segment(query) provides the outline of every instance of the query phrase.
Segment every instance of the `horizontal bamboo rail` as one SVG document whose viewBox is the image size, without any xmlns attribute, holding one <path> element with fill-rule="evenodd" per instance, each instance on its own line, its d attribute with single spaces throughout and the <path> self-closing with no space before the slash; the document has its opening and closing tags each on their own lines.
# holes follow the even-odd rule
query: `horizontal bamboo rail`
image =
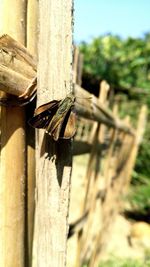
<svg viewBox="0 0 150 267">
<path fill-rule="evenodd" d="M 5 66 L 0 65 L 0 74 L 1 72 L 0 78 L 0 82 L 1 90 L 2 90 L 7 93 L 10 93 L 17 96 L 22 94 L 26 89 L 30 83 L 30 79 L 26 78 L 24 75 L 20 74 L 17 72 Z"/>
<path fill-rule="evenodd" d="M 76 102 L 75 105 L 77 112 L 79 115 L 92 120 L 102 123 L 106 124 L 108 127 L 112 127 L 129 134 L 132 135 L 134 135 L 134 129 L 131 129 L 133 128 L 127 126 L 125 123 L 115 116 L 114 116 L 112 112 L 102 104 L 100 102 L 97 97 L 96 97 L 88 92 L 79 86 L 77 84 L 75 87 Z"/>
<path fill-rule="evenodd" d="M 7 93 L 18 96 L 22 95 L 30 85 L 32 81 L 36 75 L 36 66 L 37 62 L 22 44 L 16 41 L 8 35 L 2 35 L 0 38 L 0 84 L 1 90 L 2 90 L 6 93 Z"/>
<path fill-rule="evenodd" d="M 73 154 L 74 156 L 83 154 L 90 153 L 92 148 L 92 144 L 91 143 L 82 141 L 74 140 L 73 145 Z M 108 148 L 109 144 L 105 143 L 101 144 L 98 144 L 97 150 L 99 151 L 99 152 L 103 150 L 104 151 Z"/>
<path fill-rule="evenodd" d="M 5 35 L 0 38 L 0 47 L 1 51 L 0 56 L 0 85 L 3 91 L 17 96 L 21 95 L 26 96 L 26 94 L 24 94 L 32 82 L 33 79 L 36 75 L 36 62 L 24 46 L 17 42 L 8 35 Z M 94 120 L 98 122 L 106 124 L 108 127 L 112 127 L 132 135 L 134 135 L 134 130 L 130 127 L 129 127 L 112 113 L 111 111 L 102 104 L 99 101 L 95 96 L 89 93 L 82 88 L 78 84 L 75 87 L 76 102 L 75 104 L 77 112 L 79 115 L 89 119 Z"/>
<path fill-rule="evenodd" d="M 5 35 L 0 38 L 0 47 L 1 51 L 0 60 L 0 85 L 3 90 L 8 93 L 19 96 L 26 96 L 26 92 L 28 87 L 32 86 L 33 79 L 36 75 L 36 62 L 27 50 L 27 49 L 13 39 L 7 35 Z M 122 121 L 118 118 L 107 108 L 98 100 L 98 98 L 88 92 L 78 85 L 75 85 L 75 92 L 76 100 L 75 105 L 77 112 L 79 115 L 89 119 L 94 120 L 98 122 L 106 124 L 108 127 L 112 127 L 129 134 L 134 136 L 135 131 L 130 127 L 129 127 Z"/>
</svg>

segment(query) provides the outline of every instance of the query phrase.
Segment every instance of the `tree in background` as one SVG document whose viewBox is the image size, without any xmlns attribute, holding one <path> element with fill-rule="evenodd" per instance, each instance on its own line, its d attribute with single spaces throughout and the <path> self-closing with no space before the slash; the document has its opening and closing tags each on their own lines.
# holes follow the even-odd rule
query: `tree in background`
<svg viewBox="0 0 150 267">
<path fill-rule="evenodd" d="M 145 103 L 150 107 L 150 33 L 148 33 L 142 38 L 132 38 L 122 39 L 118 36 L 107 35 L 93 39 L 91 43 L 86 43 L 84 42 L 80 44 L 80 51 L 84 55 L 83 78 L 83 87 L 96 94 L 98 93 L 98 88 L 100 80 L 104 79 L 108 81 L 117 94 L 121 95 L 121 99 L 124 100 L 120 102 L 121 108 L 121 114 L 130 114 L 134 120 L 139 109 L 142 104 Z M 143 214 L 150 210 L 150 199 L 149 201 L 150 190 L 150 170 L 149 166 L 150 162 L 150 127 L 148 124 L 144 140 L 140 148 L 140 152 L 137 161 L 133 175 L 132 183 L 134 184 L 134 193 L 132 194 L 131 201 L 135 209 L 136 209 Z M 97 92 L 94 91 L 96 87 Z"/>
<path fill-rule="evenodd" d="M 110 84 L 117 87 L 126 88 L 137 87 L 146 89 L 150 87 L 150 34 L 146 34 L 144 38 L 142 39 L 139 38 L 137 39 L 130 38 L 123 40 L 118 36 L 107 35 L 102 37 L 95 38 L 91 43 L 82 43 L 79 48 L 84 55 L 84 69 L 83 78 L 86 76 L 92 79 L 98 80 L 102 79 L 106 79 Z"/>
</svg>

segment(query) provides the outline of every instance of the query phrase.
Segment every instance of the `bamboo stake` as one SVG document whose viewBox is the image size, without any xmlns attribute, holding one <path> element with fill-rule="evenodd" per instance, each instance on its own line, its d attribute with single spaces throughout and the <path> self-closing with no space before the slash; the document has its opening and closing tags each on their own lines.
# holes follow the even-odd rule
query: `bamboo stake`
<svg viewBox="0 0 150 267">
<path fill-rule="evenodd" d="M 108 238 L 109 229 L 110 225 L 114 219 L 117 213 L 120 208 L 122 199 L 121 198 L 123 188 L 126 182 L 126 170 L 128 163 L 130 159 L 130 154 L 132 150 L 133 142 L 133 137 L 123 133 L 120 137 L 122 143 L 121 147 L 115 156 L 115 159 L 113 165 L 113 169 L 108 166 L 107 163 L 111 164 L 112 159 L 111 156 L 113 141 L 108 152 L 108 157 L 106 163 L 106 168 L 110 171 L 106 172 L 104 172 L 108 175 L 107 180 L 108 178 L 107 185 L 107 193 L 102 207 L 103 213 L 103 226 L 101 230 L 98 234 L 96 238 L 96 245 L 91 259 L 90 260 L 90 266 L 96 267 L 100 260 L 101 255 L 105 248 L 106 242 L 107 236 Z M 112 142 L 115 137 L 116 138 L 115 133 L 112 136 Z M 126 122 L 127 124 L 128 119 L 128 117 Z"/>
<path fill-rule="evenodd" d="M 5 267 L 10 267 L 14 266 L 21 267 L 25 266 L 25 257 L 24 242 L 25 234 L 24 230 L 25 224 L 24 214 L 25 206 L 25 143 L 24 120 L 24 110 L 21 108 L 7 108 L 3 107 L 1 115 L 1 153 L 0 172 L 1 186 L 0 199 L 1 197 L 0 206 L 0 212 L 1 216 L 0 225 L 0 266 Z M 25 23 L 26 1 L 21 1 L 13 0 L 13 9 L 15 13 L 12 17 L 12 0 L 4 0 L 2 4 L 2 8 L 3 20 L 1 17 L 1 21 L 3 24 L 3 31 L 8 33 L 18 40 L 23 43 L 25 42 Z"/>
<path fill-rule="evenodd" d="M 88 194 L 89 204 L 89 209 L 87 205 L 87 207 L 90 211 L 90 214 L 89 219 L 87 222 L 87 228 L 85 232 L 83 237 L 84 243 L 86 246 L 90 244 L 88 237 L 90 235 L 90 231 L 92 222 L 92 215 L 94 215 L 96 202 L 96 197 L 97 193 L 99 190 L 99 180 L 100 176 L 98 172 L 99 167 L 101 158 L 101 153 L 98 153 L 97 149 L 97 145 L 98 143 L 102 144 L 104 141 L 105 131 L 105 127 L 106 126 L 97 124 L 97 143 L 95 146 L 95 157 L 94 155 L 95 161 L 95 167 L 93 181 L 91 182 L 93 182 L 90 187 L 91 189 Z M 100 88 L 99 101 L 104 105 L 106 105 L 107 100 L 107 96 L 110 88 L 106 81 L 102 81 L 100 84 Z M 96 232 L 99 232 L 100 230 L 100 225 L 97 225 L 98 228 Z M 96 215 L 99 217 L 99 214 Z"/>
<path fill-rule="evenodd" d="M 66 266 L 66 247 L 68 228 L 67 218 L 68 216 L 68 205 L 70 185 L 71 165 L 72 165 L 71 140 L 59 140 L 58 142 L 54 142 L 49 135 L 45 134 L 43 130 L 40 130 L 37 135 L 37 151 L 36 155 L 37 165 L 36 170 L 37 180 L 36 184 L 37 192 L 35 218 L 35 229 L 33 255 L 33 267 L 41 266 L 44 267 L 50 267 L 54 266 L 61 267 Z M 42 104 L 53 99 L 58 99 L 63 98 L 71 91 L 72 85 L 71 71 L 72 55 L 71 51 L 72 45 L 72 16 L 72 0 L 66 0 L 62 1 L 60 0 L 52 1 L 47 0 L 39 2 L 40 33 L 39 34 L 39 55 L 38 78 L 38 90 L 37 95 L 38 105 Z"/>
<path fill-rule="evenodd" d="M 77 259 L 76 266 L 79 266 L 79 264 L 81 256 L 81 247 L 83 251 L 83 248 L 87 243 L 89 232 L 91 226 L 90 224 L 91 220 L 91 213 L 92 215 L 93 213 L 93 204 L 94 202 L 97 189 L 95 177 L 92 176 L 93 165 L 96 164 L 97 159 L 98 155 L 97 156 L 98 139 L 100 142 L 103 141 L 101 136 L 100 138 L 100 134 L 102 127 L 99 123 L 95 122 L 93 126 L 93 132 L 92 130 L 93 138 L 93 144 L 89 159 L 89 160 L 86 173 L 86 178 L 87 182 L 85 196 L 82 211 L 83 215 L 89 208 L 90 212 L 90 213 L 87 220 L 87 226 L 86 233 L 84 230 L 81 236 L 81 233 L 79 233 L 78 248 Z M 100 85 L 99 102 L 103 104 L 106 100 L 109 88 L 108 88 L 106 83 L 104 80 Z"/>
<path fill-rule="evenodd" d="M 128 162 L 126 173 L 126 185 L 124 189 L 124 192 L 126 192 L 128 187 L 130 183 L 131 178 L 133 169 L 135 165 L 137 155 L 139 147 L 142 141 L 144 134 L 146 126 L 147 114 L 147 108 L 144 104 L 141 108 L 138 119 L 137 130 L 136 129 L 136 134 L 132 150 L 130 156 L 130 158 Z"/>
<path fill-rule="evenodd" d="M 111 129 L 110 132 L 110 145 L 106 158 L 104 162 L 104 171 L 105 183 L 105 187 L 106 189 L 109 188 L 114 171 L 115 167 L 113 163 L 113 151 L 115 146 L 115 142 L 117 139 L 117 137 L 118 131 L 114 129 Z M 113 110 L 113 114 L 116 116 L 118 116 L 118 105 L 114 105 Z M 113 168 L 112 166 L 113 164 Z"/>
<path fill-rule="evenodd" d="M 84 55 L 80 54 L 79 49 L 78 47 L 74 47 L 74 52 L 73 67 L 73 82 L 81 86 L 82 80 L 82 74 L 83 60 L 83 56 Z"/>
<path fill-rule="evenodd" d="M 77 84 L 81 86 L 82 82 L 82 77 L 83 63 L 83 54 L 80 53 L 79 55 L 78 68 L 77 83 Z"/>
<path fill-rule="evenodd" d="M 79 49 L 76 47 L 74 47 L 74 53 L 73 68 L 73 83 L 77 84 L 75 83 L 77 83 L 77 80 L 78 76 L 77 78 L 78 72 L 78 67 L 79 53 Z"/>
<path fill-rule="evenodd" d="M 93 126 L 93 128 L 95 131 L 96 132 L 91 134 L 93 134 L 93 147 L 90 156 L 87 172 L 87 174 L 86 176 L 88 181 L 90 180 L 92 169 L 92 164 L 90 163 L 96 159 L 97 155 L 97 152 L 98 140 L 101 145 L 104 141 L 104 130 L 103 126 L 96 122 L 95 122 Z M 100 103 L 105 104 L 106 101 L 109 88 L 108 84 L 104 81 L 103 80 L 100 84 L 99 101 Z M 87 203 L 88 187 L 89 187 L 88 185 L 85 200 L 84 207 L 85 205 L 85 210 L 86 208 Z M 90 206 L 91 204 L 91 196 L 89 196 L 90 202 Z M 96 125 L 97 127 L 94 126 Z M 93 130 L 92 132 L 94 132 Z"/>
<path fill-rule="evenodd" d="M 27 124 L 26 126 L 27 132 L 27 138 L 26 136 L 27 144 L 27 213 L 28 235 L 28 265 L 31 266 L 32 264 L 32 245 L 33 241 L 34 221 L 35 199 L 35 130 Z M 38 1 L 36 0 L 30 0 L 29 2 L 28 0 L 27 13 L 27 48 L 32 55 L 34 55 L 34 58 L 38 57 L 37 56 L 37 46 L 38 40 L 37 36 L 38 32 L 37 33 L 38 23 Z M 30 117 L 33 111 L 33 104 L 31 108 L 30 104 L 28 107 L 27 105 L 27 110 Z"/>
</svg>

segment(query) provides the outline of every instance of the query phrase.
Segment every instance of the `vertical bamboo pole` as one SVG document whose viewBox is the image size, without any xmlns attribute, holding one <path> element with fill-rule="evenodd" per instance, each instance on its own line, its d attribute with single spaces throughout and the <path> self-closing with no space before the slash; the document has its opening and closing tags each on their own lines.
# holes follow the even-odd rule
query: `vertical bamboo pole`
<svg viewBox="0 0 150 267">
<path fill-rule="evenodd" d="M 139 116 L 137 130 L 136 135 L 133 140 L 133 137 L 127 134 L 123 134 L 121 137 L 122 145 L 118 153 L 117 154 L 116 163 L 114 167 L 116 172 L 115 177 L 115 179 L 113 184 L 113 188 L 108 185 L 107 196 L 105 202 L 103 206 L 104 220 L 104 227 L 102 230 L 102 237 L 100 241 L 100 234 L 97 240 L 98 241 L 96 250 L 91 261 L 91 265 L 89 266 L 96 267 L 100 261 L 100 256 L 101 258 L 102 251 L 100 251 L 101 254 L 98 253 L 98 248 L 100 248 L 101 244 L 105 244 L 109 229 L 110 222 L 114 219 L 116 214 L 120 208 L 121 200 L 120 195 L 121 195 L 125 194 L 127 190 L 127 186 L 129 186 L 129 184 L 131 176 L 135 163 L 139 146 L 143 137 L 143 132 L 144 134 L 146 120 L 147 110 L 145 106 L 144 105 L 141 109 Z M 128 126 L 129 124 L 130 118 L 126 116 L 125 121 Z M 110 214 L 110 207 L 113 208 L 113 216 L 110 217 L 109 212 Z M 119 168 L 119 165 L 123 165 L 121 166 Z M 119 163 L 118 165 L 118 161 L 119 159 Z M 106 231 L 106 235 L 105 237 L 105 233 Z M 111 202 L 111 207 L 110 205 Z"/>
<path fill-rule="evenodd" d="M 91 214 L 93 214 L 94 208 L 94 197 L 96 196 L 97 186 L 97 181 L 96 183 L 97 177 L 96 171 L 95 169 L 95 173 L 94 177 L 92 174 L 94 165 L 97 170 L 97 160 L 99 161 L 100 160 L 98 157 L 97 151 L 97 147 L 98 143 L 102 143 L 104 138 L 104 125 L 100 125 L 100 124 L 96 122 L 93 124 L 92 135 L 90 138 L 94 137 L 93 138 L 93 144 L 90 155 L 89 159 L 86 173 L 86 177 L 85 179 L 87 180 L 86 185 L 86 189 L 84 201 L 81 206 L 81 217 L 85 212 L 87 210 L 91 211 L 88 213 L 90 213 L 87 220 L 87 223 L 86 232 L 84 228 L 82 233 L 80 232 L 78 236 L 78 245 L 77 252 L 76 265 L 74 266 L 81 266 L 81 251 L 86 246 L 88 242 L 88 238 L 91 226 Z M 109 90 L 109 86 L 106 81 L 102 81 L 100 84 L 99 93 L 99 100 L 101 103 L 106 104 L 107 96 Z"/>
<path fill-rule="evenodd" d="M 38 0 L 30 0 L 29 2 L 28 0 L 27 11 L 27 46 L 28 50 L 32 55 L 36 57 L 37 53 L 38 43 Z"/>
<path fill-rule="evenodd" d="M 67 218 L 68 216 L 68 204 L 70 185 L 70 180 L 72 160 L 71 151 L 71 140 L 61 140 L 54 142 L 49 135 L 45 134 L 43 129 L 37 133 L 37 149 L 36 158 L 37 162 L 36 173 L 37 178 L 36 187 L 37 196 L 36 200 L 35 223 L 34 243 L 33 254 L 33 266 L 36 267 L 40 266 L 45 267 L 50 267 L 54 266 L 59 267 L 65 266 L 66 262 L 66 248 L 68 228 Z M 40 20 L 39 33 L 39 54 L 38 77 L 38 105 L 49 101 L 53 99 L 57 99 L 64 98 L 66 94 L 70 92 L 72 87 L 71 67 L 72 59 L 72 0 L 58 0 L 52 1 L 46 0 L 39 2 L 39 16 Z"/>
<path fill-rule="evenodd" d="M 24 195 L 25 189 L 25 143 L 24 120 L 24 109 L 19 107 L 12 108 L 8 107 L 8 108 L 3 107 L 1 115 L 1 151 L 0 174 L 0 182 L 1 186 L 0 193 L 0 260 L 0 267 L 21 267 L 25 266 L 24 257 L 25 252 L 24 247 L 24 217 L 25 199 Z M 25 43 L 26 14 L 26 1 L 13 0 L 13 4 L 11 0 L 4 0 L 2 4 L 2 12 L 3 16 L 1 19 L 3 33 L 7 33 L 22 43 Z"/>
<path fill-rule="evenodd" d="M 101 178 L 98 172 L 99 167 L 101 159 L 101 154 L 97 153 L 95 155 L 95 168 L 93 180 L 93 184 L 91 186 L 91 191 L 89 195 L 90 202 L 89 209 L 90 213 L 89 220 L 87 220 L 87 231 L 83 234 L 85 235 L 83 239 L 86 246 L 89 245 L 90 241 L 89 243 L 88 237 L 90 233 L 90 229 L 92 224 L 92 217 L 94 217 L 95 208 L 96 204 L 96 196 L 99 189 L 99 178 Z M 105 80 L 100 83 L 100 88 L 99 99 L 102 104 L 107 105 L 107 100 L 108 94 L 110 87 L 108 83 Z M 102 144 L 104 141 L 106 126 L 104 125 L 100 125 L 100 129 L 98 126 L 100 124 L 97 124 L 98 135 L 97 136 L 97 145 L 98 143 Z M 100 223 L 96 226 L 98 228 L 93 232 L 98 233 L 100 230 Z M 101 214 L 98 213 L 96 217 L 95 215 L 95 218 L 98 217 L 100 221 L 100 218 Z M 94 239 L 93 246 L 94 246 L 96 242 Z M 94 249 L 93 247 L 92 252 L 93 254 Z"/>
<path fill-rule="evenodd" d="M 74 53 L 73 68 L 73 83 L 77 84 L 81 86 L 82 80 L 82 76 L 83 60 L 83 56 L 84 55 L 80 54 L 79 48 L 78 47 L 74 47 Z"/>
<path fill-rule="evenodd" d="M 98 124 L 100 123 L 95 122 L 93 126 L 94 130 L 92 128 L 93 140 L 93 144 L 89 160 L 87 169 L 86 178 L 88 182 L 90 182 L 93 165 L 96 161 L 98 156 L 97 153 L 97 144 L 99 143 L 103 143 L 104 141 L 104 134 L 105 126 L 103 125 Z M 103 104 L 105 105 L 107 100 L 108 90 L 109 92 L 109 86 L 106 81 L 102 81 L 100 84 L 99 93 L 99 101 Z M 93 185 L 91 187 L 92 189 L 89 195 L 89 189 L 90 184 L 88 185 L 87 183 L 87 190 L 85 198 L 84 209 L 84 213 L 86 209 L 88 204 L 89 204 L 90 208 L 92 205 L 91 200 L 92 196 L 90 195 L 94 192 Z M 89 199 L 89 203 L 87 203 L 88 197 Z M 96 128 L 95 126 L 96 124 Z M 95 129 L 95 133 L 94 131 Z M 93 181 L 94 183 L 94 180 Z"/>
<path fill-rule="evenodd" d="M 83 63 L 83 54 L 80 53 L 79 56 L 78 69 L 77 84 L 81 86 L 82 82 L 82 77 Z"/>
<path fill-rule="evenodd" d="M 26 126 L 27 132 L 26 136 L 27 144 L 27 220 L 28 242 L 28 265 L 31 266 L 32 258 L 32 246 L 33 236 L 34 220 L 35 198 L 35 130 L 27 124 Z M 27 46 L 28 50 L 32 55 L 36 57 L 37 56 L 38 30 L 38 1 L 36 0 L 30 0 L 29 2 L 28 0 L 27 11 Z M 27 106 L 27 112 L 30 118 L 33 112 L 33 108 L 35 108 L 32 102 L 32 106 L 30 105 Z"/>
<path fill-rule="evenodd" d="M 140 144 L 141 144 L 144 134 L 146 126 L 147 114 L 147 108 L 144 104 L 141 108 L 138 119 L 136 134 L 134 141 L 134 142 L 131 153 L 130 154 L 129 160 L 126 169 L 126 186 L 124 187 L 124 191 L 126 191 L 127 190 L 130 183 L 131 178 L 133 169 L 134 168 L 137 156 Z"/>
<path fill-rule="evenodd" d="M 79 49 L 76 47 L 74 47 L 74 53 L 73 68 L 73 81 L 76 85 L 77 81 L 78 68 L 79 54 Z"/>
</svg>

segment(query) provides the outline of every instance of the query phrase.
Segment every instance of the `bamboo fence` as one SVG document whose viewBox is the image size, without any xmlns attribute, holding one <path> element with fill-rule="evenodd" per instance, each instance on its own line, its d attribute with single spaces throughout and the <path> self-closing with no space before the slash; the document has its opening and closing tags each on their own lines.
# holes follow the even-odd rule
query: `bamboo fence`
<svg viewBox="0 0 150 267">
<path fill-rule="evenodd" d="M 122 206 L 122 198 L 127 192 L 139 147 L 144 133 L 146 117 L 146 106 L 142 107 L 139 115 L 137 128 L 132 127 L 128 117 L 123 120 L 119 118 L 116 105 L 111 112 L 109 105 L 109 95 L 110 87 L 105 80 L 100 85 L 99 99 L 81 87 L 81 73 L 83 58 L 79 54 L 78 49 L 74 54 L 74 76 L 71 77 L 72 49 L 72 1 L 64 0 L 65 1 L 55 0 L 52 5 L 48 0 L 39 2 L 39 40 L 38 67 L 37 63 L 37 2 L 32 0 L 28 6 L 25 0 L 23 6 L 15 7 L 17 11 L 16 16 L 21 16 L 20 20 L 23 21 L 22 32 L 25 26 L 27 36 L 23 31 L 19 37 L 9 30 L 9 26 L 4 28 L 6 34 L 0 37 L 0 87 L 3 92 L 0 99 L 1 106 L 1 167 L 0 172 L 1 176 L 1 201 L 0 206 L 1 218 L 0 237 L 1 241 L 0 250 L 0 262 L 2 267 L 14 267 L 43 267 L 66 266 L 67 237 L 68 235 L 68 267 L 80 267 L 86 262 L 92 267 L 98 266 L 99 261 L 107 243 L 111 224 Z M 54 142 L 42 129 L 36 133 L 36 153 L 34 139 L 35 133 L 26 126 L 27 137 L 25 146 L 25 122 L 23 105 L 27 104 L 26 114 L 30 115 L 31 109 L 35 108 L 34 100 L 36 94 L 38 106 L 54 99 L 62 99 L 72 90 L 73 80 L 76 84 L 74 89 L 75 99 L 75 107 L 77 114 L 77 132 L 72 146 L 72 140 Z M 90 154 L 85 173 L 73 180 L 71 185 L 72 156 L 85 154 Z M 10 1 L 7 1 L 4 23 L 10 11 Z M 69 198 L 71 198 L 70 211 L 68 211 Z M 69 232 L 68 234 L 68 212 L 69 212 Z M 57 10 L 59 5 L 61 13 Z M 73 173 L 77 171 L 73 168 Z"/>
<path fill-rule="evenodd" d="M 81 168 L 81 173 L 75 175 L 76 169 L 81 167 L 76 164 L 73 168 L 73 175 L 69 216 L 70 227 L 68 245 L 68 267 L 80 267 L 87 262 L 89 267 L 97 267 L 109 242 L 109 237 L 115 217 L 123 208 L 123 201 L 128 191 L 132 173 L 137 155 L 139 146 L 142 140 L 145 128 L 147 112 L 146 106 L 142 106 L 138 118 L 137 129 L 131 126 L 129 115 L 122 122 L 118 116 L 118 105 L 114 105 L 113 111 L 110 111 L 108 107 L 109 102 L 108 95 L 110 88 L 106 81 L 100 82 L 100 90 L 99 99 L 92 96 L 77 84 L 75 87 L 75 92 L 78 97 L 76 107 L 79 115 L 78 128 L 74 141 L 74 147 L 73 152 L 75 156 L 83 155 L 89 152 L 89 158 L 86 162 L 85 169 Z"/>
</svg>

